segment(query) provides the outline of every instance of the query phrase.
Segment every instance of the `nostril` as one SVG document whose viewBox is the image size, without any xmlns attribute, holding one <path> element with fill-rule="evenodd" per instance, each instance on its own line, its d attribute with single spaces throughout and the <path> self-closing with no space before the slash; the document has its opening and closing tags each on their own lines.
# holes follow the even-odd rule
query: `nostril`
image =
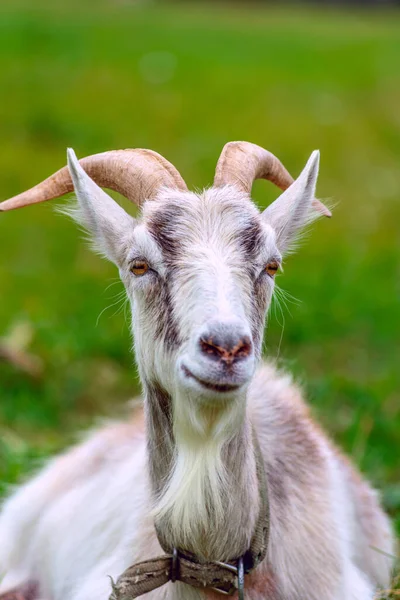
<svg viewBox="0 0 400 600">
<path fill-rule="evenodd" d="M 247 358 L 252 352 L 252 342 L 248 336 L 244 336 L 243 338 L 232 340 L 231 339 L 229 344 L 228 342 L 211 335 L 209 336 L 200 338 L 199 343 L 202 352 L 210 357 L 223 362 L 228 365 L 229 365 L 236 361 Z"/>
<path fill-rule="evenodd" d="M 218 342 L 214 340 L 211 336 L 206 338 L 202 337 L 199 343 L 201 349 L 203 353 L 215 358 L 220 359 L 224 352 L 224 350 Z"/>
<path fill-rule="evenodd" d="M 231 352 L 235 358 L 244 358 L 250 355 L 252 351 L 252 344 L 250 338 L 247 337 L 247 336 L 242 339 L 238 341 L 237 345 L 231 350 Z"/>
</svg>

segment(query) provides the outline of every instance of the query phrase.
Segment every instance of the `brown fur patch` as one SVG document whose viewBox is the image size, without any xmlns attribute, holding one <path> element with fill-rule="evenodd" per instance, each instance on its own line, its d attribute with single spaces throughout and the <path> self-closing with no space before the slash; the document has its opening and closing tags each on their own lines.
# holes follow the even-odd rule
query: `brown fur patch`
<svg viewBox="0 0 400 600">
<path fill-rule="evenodd" d="M 258 253 L 262 247 L 264 243 L 264 234 L 259 219 L 254 218 L 250 224 L 240 232 L 239 242 L 245 254 L 246 258 L 251 260 Z"/>
<path fill-rule="evenodd" d="M 152 484 L 153 492 L 156 496 L 160 495 L 171 470 L 173 449 L 175 444 L 172 425 L 172 401 L 169 395 L 158 385 L 153 383 L 146 385 L 147 394 L 146 411 L 147 425 L 149 432 L 147 444 L 148 448 L 149 460 L 150 477 Z"/>
<path fill-rule="evenodd" d="M 155 211 L 147 223 L 147 227 L 154 239 L 163 251 L 164 259 L 168 262 L 174 259 L 181 251 L 181 245 L 176 234 L 176 221 L 184 212 L 184 208 L 177 203 L 170 202 L 168 205 L 163 206 L 162 209 Z"/>
</svg>

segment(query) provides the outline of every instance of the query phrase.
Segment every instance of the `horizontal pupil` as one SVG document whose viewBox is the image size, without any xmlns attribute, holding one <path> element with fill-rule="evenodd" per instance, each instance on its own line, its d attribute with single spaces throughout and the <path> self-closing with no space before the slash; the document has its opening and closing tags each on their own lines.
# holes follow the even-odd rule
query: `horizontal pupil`
<svg viewBox="0 0 400 600">
<path fill-rule="evenodd" d="M 147 272 L 148 268 L 148 267 L 147 263 L 141 262 L 137 262 L 139 263 L 134 263 L 131 268 L 131 271 L 136 274 L 139 275 L 141 275 Z"/>
</svg>

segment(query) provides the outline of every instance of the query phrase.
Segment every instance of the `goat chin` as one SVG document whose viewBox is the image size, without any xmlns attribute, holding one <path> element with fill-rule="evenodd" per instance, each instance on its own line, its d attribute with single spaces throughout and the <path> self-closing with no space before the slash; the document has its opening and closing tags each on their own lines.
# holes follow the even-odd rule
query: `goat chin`
<svg viewBox="0 0 400 600">
<path fill-rule="evenodd" d="M 176 455 L 173 471 L 164 494 L 155 506 L 152 502 L 146 464 L 146 436 L 143 415 L 139 410 L 129 422 L 111 424 L 89 435 L 87 440 L 49 463 L 45 469 L 9 497 L 0 515 L 0 572 L 6 573 L 0 588 L 3 592 L 32 581 L 38 582 L 41 598 L 48 600 L 86 600 L 90 597 L 107 600 L 110 592 L 108 575 L 116 578 L 134 562 L 161 553 L 154 529 L 154 516 L 167 519 L 175 532 L 176 542 L 190 544 L 203 553 L 205 531 L 209 534 L 206 549 L 222 554 L 251 535 L 257 511 L 257 489 L 253 476 L 253 465 L 246 450 L 237 437 L 230 441 L 229 452 L 213 440 L 203 451 L 185 442 L 185 434 Z M 394 555 L 394 543 L 388 520 L 380 508 L 377 496 L 311 420 L 298 390 L 287 377 L 265 364 L 258 372 L 248 394 L 244 423 L 256 427 L 268 475 L 271 515 L 269 558 L 247 579 L 246 595 L 250 600 L 287 598 L 315 600 L 372 600 L 376 587 L 389 585 L 391 562 L 387 555 Z M 212 594 L 170 584 L 146 596 L 154 600 L 212 598 Z M 212 505 L 212 525 L 206 529 Z"/>
</svg>

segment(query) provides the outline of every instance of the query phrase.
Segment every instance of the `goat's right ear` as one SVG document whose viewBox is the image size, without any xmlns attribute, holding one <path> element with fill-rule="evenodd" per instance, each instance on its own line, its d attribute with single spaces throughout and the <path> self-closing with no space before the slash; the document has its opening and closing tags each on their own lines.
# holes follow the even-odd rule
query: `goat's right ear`
<svg viewBox="0 0 400 600">
<path fill-rule="evenodd" d="M 79 206 L 64 211 L 87 230 L 91 235 L 95 248 L 115 264 L 120 265 L 125 255 L 125 247 L 124 240 L 133 229 L 136 223 L 134 218 L 127 213 L 89 177 L 80 164 L 73 150 L 67 149 L 68 164 Z"/>
<path fill-rule="evenodd" d="M 266 222 L 270 224 L 275 231 L 278 249 L 284 254 L 296 240 L 296 239 L 301 230 L 308 224 L 320 216 L 312 205 L 315 198 L 315 192 L 319 166 L 319 151 L 314 151 L 311 155 L 306 165 L 298 178 L 269 206 L 265 210 L 262 215 Z"/>
</svg>

